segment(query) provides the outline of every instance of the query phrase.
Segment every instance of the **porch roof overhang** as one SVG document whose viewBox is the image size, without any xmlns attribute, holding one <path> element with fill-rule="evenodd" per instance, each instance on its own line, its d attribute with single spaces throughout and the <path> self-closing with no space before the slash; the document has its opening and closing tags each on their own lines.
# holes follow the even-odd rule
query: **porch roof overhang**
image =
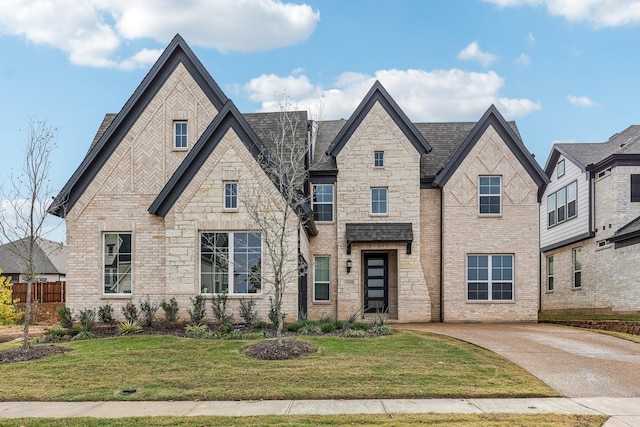
<svg viewBox="0 0 640 427">
<path fill-rule="evenodd" d="M 407 254 L 411 254 L 411 247 L 413 239 L 412 227 L 412 223 L 346 223 L 347 254 L 351 254 L 351 247 L 352 243 L 373 243 L 377 242 L 398 243 L 407 243 Z"/>
</svg>

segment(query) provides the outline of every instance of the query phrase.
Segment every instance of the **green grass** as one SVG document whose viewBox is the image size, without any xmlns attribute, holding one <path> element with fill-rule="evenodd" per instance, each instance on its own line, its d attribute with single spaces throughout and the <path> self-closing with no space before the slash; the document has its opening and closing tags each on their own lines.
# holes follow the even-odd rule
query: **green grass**
<svg viewBox="0 0 640 427">
<path fill-rule="evenodd" d="M 32 361 L 0 365 L 0 376 L 3 380 L 3 392 L 0 400 L 78 401 L 95 400 L 185 400 L 409 398 L 480 397 L 540 397 L 559 396 L 554 391 L 519 367 L 493 353 L 450 338 L 422 333 L 401 331 L 388 336 L 369 339 L 330 337 L 300 337 L 318 347 L 319 352 L 293 361 L 260 361 L 242 354 L 240 349 L 253 341 L 199 340 L 169 336 L 146 335 L 81 341 L 61 344 L 75 351 Z M 125 395 L 120 392 L 126 388 L 137 388 L 136 394 Z"/>
<path fill-rule="evenodd" d="M 549 427 L 601 427 L 608 417 L 580 415 L 519 415 L 493 414 L 473 415 L 451 414 L 418 414 L 416 415 L 351 415 L 329 416 L 274 416 L 240 417 L 145 417 L 110 419 L 80 418 L 46 419 L 23 418 L 19 419 L 0 419 L 0 427 L 8 426 L 51 427 L 106 427 L 135 425 L 139 427 L 154 426 L 158 427 L 173 426 L 205 426 L 209 427 L 224 426 L 246 427 L 253 426 L 271 426 L 275 427 L 294 426 L 421 426 L 457 427 L 463 425 L 478 427 L 544 426 Z"/>
</svg>

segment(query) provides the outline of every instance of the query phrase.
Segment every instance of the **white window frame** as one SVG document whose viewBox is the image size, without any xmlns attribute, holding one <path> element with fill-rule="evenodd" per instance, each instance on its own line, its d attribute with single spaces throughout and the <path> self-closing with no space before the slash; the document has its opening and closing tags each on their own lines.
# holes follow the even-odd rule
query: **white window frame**
<svg viewBox="0 0 640 427">
<path fill-rule="evenodd" d="M 229 295 L 262 295 L 264 286 L 263 273 L 264 263 L 262 262 L 264 245 L 261 232 L 257 231 L 222 231 L 217 230 L 213 231 L 208 230 L 199 232 L 199 244 L 200 262 L 199 266 L 200 272 L 199 288 L 201 294 L 208 295 L 225 293 Z M 234 259 L 238 255 L 243 254 L 235 251 L 235 238 L 236 234 L 246 234 L 258 235 L 260 238 L 260 288 L 255 292 L 235 292 L 235 278 L 236 272 Z M 224 257 L 226 257 L 226 283 L 227 289 L 220 292 L 214 292 L 214 289 L 203 288 L 202 280 L 203 276 L 202 265 L 203 261 L 202 252 L 202 238 L 203 234 L 227 234 L 227 250 L 226 255 L 221 255 L 224 263 Z"/>
<path fill-rule="evenodd" d="M 370 211 L 371 215 L 381 216 L 388 215 L 389 209 L 389 196 L 388 187 L 371 187 L 370 196 Z M 374 212 L 374 206 L 380 206 L 384 201 L 384 211 Z M 378 198 L 374 200 L 374 194 L 384 194 L 384 198 Z"/>
<path fill-rule="evenodd" d="M 565 160 L 563 159 L 557 163 L 556 173 L 557 171 L 557 178 L 560 178 L 565 175 Z"/>
<path fill-rule="evenodd" d="M 376 150 L 375 152 L 374 150 L 374 167 L 377 168 L 384 168 L 385 165 L 384 160 L 385 162 L 384 156 L 385 152 L 380 150 Z"/>
<path fill-rule="evenodd" d="M 568 221 L 577 217 L 577 181 L 574 181 L 548 195 L 547 198 L 547 228 L 551 228 Z M 563 216 L 560 220 L 560 212 L 562 212 Z M 573 204 L 573 214 L 570 213 Z"/>
<path fill-rule="evenodd" d="M 502 215 L 502 176 L 498 175 L 485 175 L 483 176 L 479 176 L 478 181 L 478 212 L 480 216 L 498 216 Z M 498 206 L 498 212 L 482 212 L 482 200 L 489 197 L 498 197 L 499 201 Z M 483 193 L 483 188 L 487 187 L 492 188 L 493 186 L 491 183 L 482 185 L 482 182 L 485 178 L 490 180 L 496 177 L 499 181 L 499 185 L 498 194 L 492 193 Z"/>
<path fill-rule="evenodd" d="M 572 270 L 573 272 L 572 277 L 572 281 L 573 289 L 582 289 L 582 254 L 581 248 L 572 248 Z"/>
<path fill-rule="evenodd" d="M 224 181 L 224 209 L 228 211 L 230 210 L 234 211 L 238 210 L 238 181 Z"/>
<path fill-rule="evenodd" d="M 334 184 L 329 184 L 317 183 L 312 185 L 312 209 L 314 213 L 314 218 L 316 222 L 325 222 L 329 223 L 334 221 L 335 215 L 335 188 Z M 323 201 L 318 202 L 316 199 L 317 188 L 318 186 L 327 187 L 331 187 L 331 202 Z M 331 205 L 331 220 L 320 219 L 316 219 L 316 214 L 317 210 L 316 207 L 321 205 Z"/>
<path fill-rule="evenodd" d="M 554 270 L 555 268 L 554 263 L 555 263 L 553 254 L 546 257 L 546 259 L 547 285 L 547 292 L 551 292 L 554 291 Z"/>
<path fill-rule="evenodd" d="M 184 150 L 188 149 L 188 122 L 185 120 L 177 120 L 173 122 L 173 148 L 177 150 Z M 182 127 L 184 124 L 184 133 Z"/>
<path fill-rule="evenodd" d="M 474 303 L 479 302 L 515 302 L 515 258 L 514 254 L 467 254 L 466 259 L 466 301 Z M 493 264 L 495 260 L 494 257 L 510 257 L 511 261 L 511 265 L 510 269 L 511 273 L 511 279 L 506 279 L 494 278 L 493 275 L 494 268 Z M 487 261 L 487 279 L 477 277 L 473 278 L 470 278 L 470 257 L 486 257 Z M 511 290 L 511 299 L 493 299 L 494 285 L 510 284 Z M 487 299 L 474 298 L 470 298 L 470 285 L 486 283 L 487 287 Z"/>
<path fill-rule="evenodd" d="M 314 255 L 313 286 L 313 302 L 330 302 L 331 298 L 331 257 L 328 255 Z M 317 275 L 318 258 L 327 259 L 327 280 L 318 280 Z M 317 285 L 326 285 L 327 289 L 327 299 L 318 299 L 316 291 L 317 289 Z"/>
<path fill-rule="evenodd" d="M 130 296 L 133 291 L 134 280 L 133 271 L 134 262 L 133 257 L 133 233 L 130 231 L 110 231 L 102 233 L 102 294 L 106 296 L 125 295 Z M 130 252 L 120 252 L 120 247 L 113 243 L 107 244 L 107 236 L 116 236 L 116 241 L 119 241 L 121 235 L 129 235 Z M 129 280 L 129 289 L 119 292 L 106 292 L 107 286 L 114 285 L 121 281 L 121 277 L 123 278 L 128 276 Z M 118 273 L 119 267 L 128 265 L 128 270 Z M 129 258 L 128 263 L 119 259 L 121 255 L 125 257 L 128 255 Z M 116 258 L 109 264 L 107 264 L 107 256 Z M 107 276 L 109 279 L 107 284 Z"/>
</svg>

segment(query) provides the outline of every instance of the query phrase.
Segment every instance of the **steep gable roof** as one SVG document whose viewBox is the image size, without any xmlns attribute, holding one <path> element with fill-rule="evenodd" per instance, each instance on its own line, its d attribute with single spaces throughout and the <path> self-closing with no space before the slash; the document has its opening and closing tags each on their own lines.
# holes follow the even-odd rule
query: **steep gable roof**
<svg viewBox="0 0 640 427">
<path fill-rule="evenodd" d="M 406 136 L 420 154 L 424 154 L 431 151 L 431 147 L 427 141 L 396 103 L 379 81 L 376 81 L 363 100 L 327 149 L 327 154 L 336 157 L 372 108 L 378 101 Z"/>
<path fill-rule="evenodd" d="M 470 131 L 462 143 L 453 154 L 450 159 L 441 171 L 437 173 L 433 183 L 436 186 L 440 187 L 444 186 L 490 125 L 492 126 L 522 165 L 537 185 L 540 187 L 544 185 L 548 182 L 548 178 L 542 169 L 535 160 L 532 154 L 527 150 L 519 136 L 514 131 L 499 112 L 495 106 L 491 105 L 480 119 Z"/>
<path fill-rule="evenodd" d="M 107 114 L 96 137 L 100 136 L 93 144 L 83 161 L 52 203 L 48 212 L 63 218 L 78 200 L 105 163 L 154 97 L 178 65 L 183 64 L 217 110 L 221 109 L 227 100 L 226 96 L 179 34 L 173 39 L 118 114 L 114 117 Z"/>
</svg>

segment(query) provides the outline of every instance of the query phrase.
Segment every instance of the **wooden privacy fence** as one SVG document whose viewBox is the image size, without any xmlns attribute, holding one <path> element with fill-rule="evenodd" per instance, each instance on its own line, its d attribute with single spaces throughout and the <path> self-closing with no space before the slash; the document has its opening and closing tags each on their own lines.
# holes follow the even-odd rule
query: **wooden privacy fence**
<svg viewBox="0 0 640 427">
<path fill-rule="evenodd" d="M 57 281 L 57 282 L 37 282 L 32 284 L 32 301 L 37 301 L 43 303 L 65 302 L 66 298 L 66 282 Z M 27 288 L 27 283 L 16 283 L 12 285 L 12 298 L 21 300 L 18 302 L 22 303 L 26 302 Z"/>
</svg>

